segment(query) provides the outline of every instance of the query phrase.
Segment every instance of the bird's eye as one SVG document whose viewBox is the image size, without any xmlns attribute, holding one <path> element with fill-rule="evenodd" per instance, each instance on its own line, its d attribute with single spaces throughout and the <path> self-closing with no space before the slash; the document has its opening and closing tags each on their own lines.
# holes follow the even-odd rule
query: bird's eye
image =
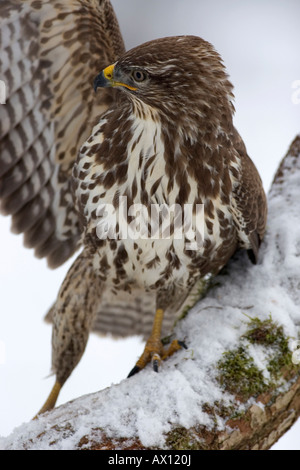
<svg viewBox="0 0 300 470">
<path fill-rule="evenodd" d="M 132 74 L 132 78 L 137 82 L 143 82 L 148 77 L 147 73 L 142 70 L 136 69 L 137 70 L 133 70 Z"/>
</svg>

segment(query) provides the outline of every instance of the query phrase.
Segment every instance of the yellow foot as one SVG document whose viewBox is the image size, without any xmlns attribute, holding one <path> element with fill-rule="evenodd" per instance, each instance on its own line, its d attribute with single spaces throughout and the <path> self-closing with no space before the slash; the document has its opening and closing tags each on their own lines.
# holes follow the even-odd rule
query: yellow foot
<svg viewBox="0 0 300 470">
<path fill-rule="evenodd" d="M 38 416 L 44 413 L 53 409 L 57 400 L 61 387 L 60 383 L 56 381 L 44 405 L 33 419 L 37 419 Z"/>
<path fill-rule="evenodd" d="M 128 378 L 136 374 L 142 369 L 150 362 L 152 363 L 153 370 L 157 372 L 161 361 L 172 355 L 175 352 L 182 348 L 188 349 L 187 348 L 183 341 L 173 340 L 169 347 L 165 350 L 162 343 L 160 338 L 161 334 L 161 329 L 163 317 L 163 310 L 157 309 L 153 325 L 152 333 L 151 333 L 150 337 L 146 343 L 143 354 L 141 356 L 134 367 L 129 373 Z"/>
</svg>

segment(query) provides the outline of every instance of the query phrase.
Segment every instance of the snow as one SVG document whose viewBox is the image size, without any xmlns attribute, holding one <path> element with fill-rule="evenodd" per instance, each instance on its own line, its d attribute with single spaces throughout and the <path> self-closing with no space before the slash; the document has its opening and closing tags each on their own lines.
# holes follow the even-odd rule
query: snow
<svg viewBox="0 0 300 470">
<path fill-rule="evenodd" d="M 135 376 L 100 392 L 82 397 L 16 429 L 9 437 L 0 440 L 0 446 L 4 449 L 22 449 L 25 441 L 29 449 L 74 449 L 84 435 L 90 435 L 91 430 L 105 429 L 106 436 L 112 438 L 138 438 L 144 446 L 160 447 L 169 431 L 178 426 L 189 428 L 201 423 L 211 429 L 215 424 L 211 416 L 203 411 L 203 405 L 218 401 L 226 404 L 235 403 L 235 397 L 221 389 L 216 379 L 216 364 L 224 351 L 233 349 L 247 328 L 245 309 L 249 317 L 265 320 L 270 316 L 282 326 L 286 334 L 292 338 L 298 338 L 300 322 L 299 308 L 300 300 L 299 275 L 293 289 L 287 281 L 292 266 L 295 272 L 300 272 L 300 233 L 298 227 L 298 219 L 300 211 L 300 154 L 298 158 L 289 157 L 286 161 L 286 167 L 291 161 L 295 170 L 280 187 L 274 189 L 269 199 L 269 217 L 267 237 L 262 246 L 259 263 L 253 267 L 242 253 L 231 262 L 227 271 L 217 277 L 218 284 L 202 299 L 176 327 L 176 337 L 185 339 L 189 349 L 180 351 L 164 362 L 158 374 L 147 368 Z M 253 357 L 258 367 L 264 365 L 261 350 L 252 346 Z M 219 417 L 218 424 L 219 429 L 225 429 L 225 422 Z M 285 233 L 288 233 L 290 246 L 286 246 Z M 66 430 L 63 434 L 60 427 L 65 423 Z M 290 196 L 294 203 L 286 206 Z M 54 427 L 55 423 L 59 423 L 59 431 Z"/>
<path fill-rule="evenodd" d="M 271 205 L 268 232 L 276 230 L 277 238 L 267 236 L 268 251 L 261 250 L 261 264 L 242 271 L 239 263 L 231 267 L 230 277 L 232 284 L 227 281 L 214 291 L 196 307 L 178 327 L 178 338 L 185 338 L 190 349 L 181 351 L 164 363 L 158 375 L 147 369 L 129 380 L 123 380 L 143 348 L 140 338 L 131 338 L 117 342 L 107 338 L 100 339 L 92 335 L 83 359 L 61 393 L 59 404 L 94 390 L 100 390 L 112 384 L 121 383 L 103 391 L 77 400 L 75 408 L 70 409 L 69 416 L 76 433 L 56 443 L 56 448 L 71 449 L 75 441 L 91 429 L 108 425 L 109 435 L 138 435 L 143 444 L 155 446 L 172 424 L 190 425 L 201 417 L 202 422 L 209 424 L 207 415 L 200 410 L 203 403 L 220 399 L 219 391 L 211 377 L 212 366 L 246 328 L 244 313 L 265 318 L 271 313 L 273 319 L 284 325 L 287 334 L 297 336 L 295 325 L 299 324 L 299 295 L 296 286 L 291 296 L 286 289 L 286 277 L 299 279 L 299 203 L 299 172 L 287 202 L 274 195 Z M 293 84 L 299 77 L 297 58 L 300 35 L 297 21 L 300 12 L 298 0 L 279 1 L 267 0 L 263 3 L 251 0 L 238 5 L 234 0 L 223 1 L 171 0 L 149 2 L 113 0 L 128 47 L 156 37 L 174 34 L 197 34 L 212 42 L 223 57 L 235 88 L 237 114 L 235 122 L 262 177 L 267 190 L 279 161 L 299 129 L 299 106 L 292 101 Z M 13 433 L 0 441 L 0 448 L 21 448 L 22 438 L 27 440 L 52 426 L 62 413 L 59 408 L 50 416 L 20 426 L 21 422 L 30 420 L 42 403 L 49 392 L 53 379 L 41 380 L 49 373 L 51 328 L 40 321 L 53 300 L 71 261 L 55 272 L 46 269 L 44 261 L 34 259 L 31 251 L 23 249 L 21 238 L 8 233 L 9 220 L 1 218 L 1 226 L 1 301 L 0 374 L 2 386 L 0 392 L 0 434 L 7 435 L 17 426 Z M 292 443 L 288 433 L 274 448 L 300 448 L 297 434 Z M 37 448 L 47 448 L 48 440 L 34 443 Z M 232 397 L 222 394 L 222 399 L 229 403 Z M 280 239 L 281 254 L 274 248 Z M 179 410 L 178 416 L 174 414 L 174 402 Z M 258 351 L 255 359 L 258 363 L 262 360 Z M 174 15 L 167 15 L 172 4 Z M 135 18 L 134 27 L 132 23 L 132 10 Z M 192 17 L 187 5 L 194 10 Z M 233 299 L 238 299 L 233 307 Z"/>
</svg>

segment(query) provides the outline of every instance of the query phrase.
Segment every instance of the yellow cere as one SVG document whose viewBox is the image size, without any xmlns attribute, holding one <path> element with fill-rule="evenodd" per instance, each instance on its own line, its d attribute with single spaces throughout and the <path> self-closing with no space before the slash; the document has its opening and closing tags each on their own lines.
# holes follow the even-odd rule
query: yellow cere
<svg viewBox="0 0 300 470">
<path fill-rule="evenodd" d="M 113 79 L 113 75 L 114 65 L 110 65 L 104 69 L 103 72 L 105 78 L 109 80 L 112 80 Z"/>
<path fill-rule="evenodd" d="M 116 86 L 122 86 L 134 91 L 138 89 L 127 84 L 122 82 L 118 82 L 113 79 L 114 71 L 114 64 L 107 67 L 103 70 L 104 77 L 111 82 L 111 86 L 115 87 Z"/>
</svg>

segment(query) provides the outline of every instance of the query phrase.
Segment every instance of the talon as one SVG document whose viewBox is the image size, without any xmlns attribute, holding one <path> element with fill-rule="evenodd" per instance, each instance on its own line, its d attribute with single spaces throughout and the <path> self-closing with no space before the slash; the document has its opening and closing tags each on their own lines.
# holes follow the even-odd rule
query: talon
<svg viewBox="0 0 300 470">
<path fill-rule="evenodd" d="M 128 375 L 127 378 L 129 378 L 138 373 L 141 369 L 141 368 L 136 365 L 135 365 Z"/>
<path fill-rule="evenodd" d="M 152 363 L 152 367 L 155 372 L 158 372 L 161 361 L 169 357 L 174 353 L 182 348 L 187 349 L 186 345 L 183 341 L 173 340 L 166 351 L 164 348 L 161 339 L 161 330 L 163 318 L 163 310 L 157 308 L 153 324 L 152 332 L 145 346 L 144 351 L 127 377 L 129 378 L 137 373 L 142 369 L 150 362 Z"/>
<path fill-rule="evenodd" d="M 161 362 L 161 359 L 159 355 L 158 354 L 154 354 L 152 358 L 152 366 L 154 371 L 157 372 L 158 372 L 159 367 Z"/>
</svg>

